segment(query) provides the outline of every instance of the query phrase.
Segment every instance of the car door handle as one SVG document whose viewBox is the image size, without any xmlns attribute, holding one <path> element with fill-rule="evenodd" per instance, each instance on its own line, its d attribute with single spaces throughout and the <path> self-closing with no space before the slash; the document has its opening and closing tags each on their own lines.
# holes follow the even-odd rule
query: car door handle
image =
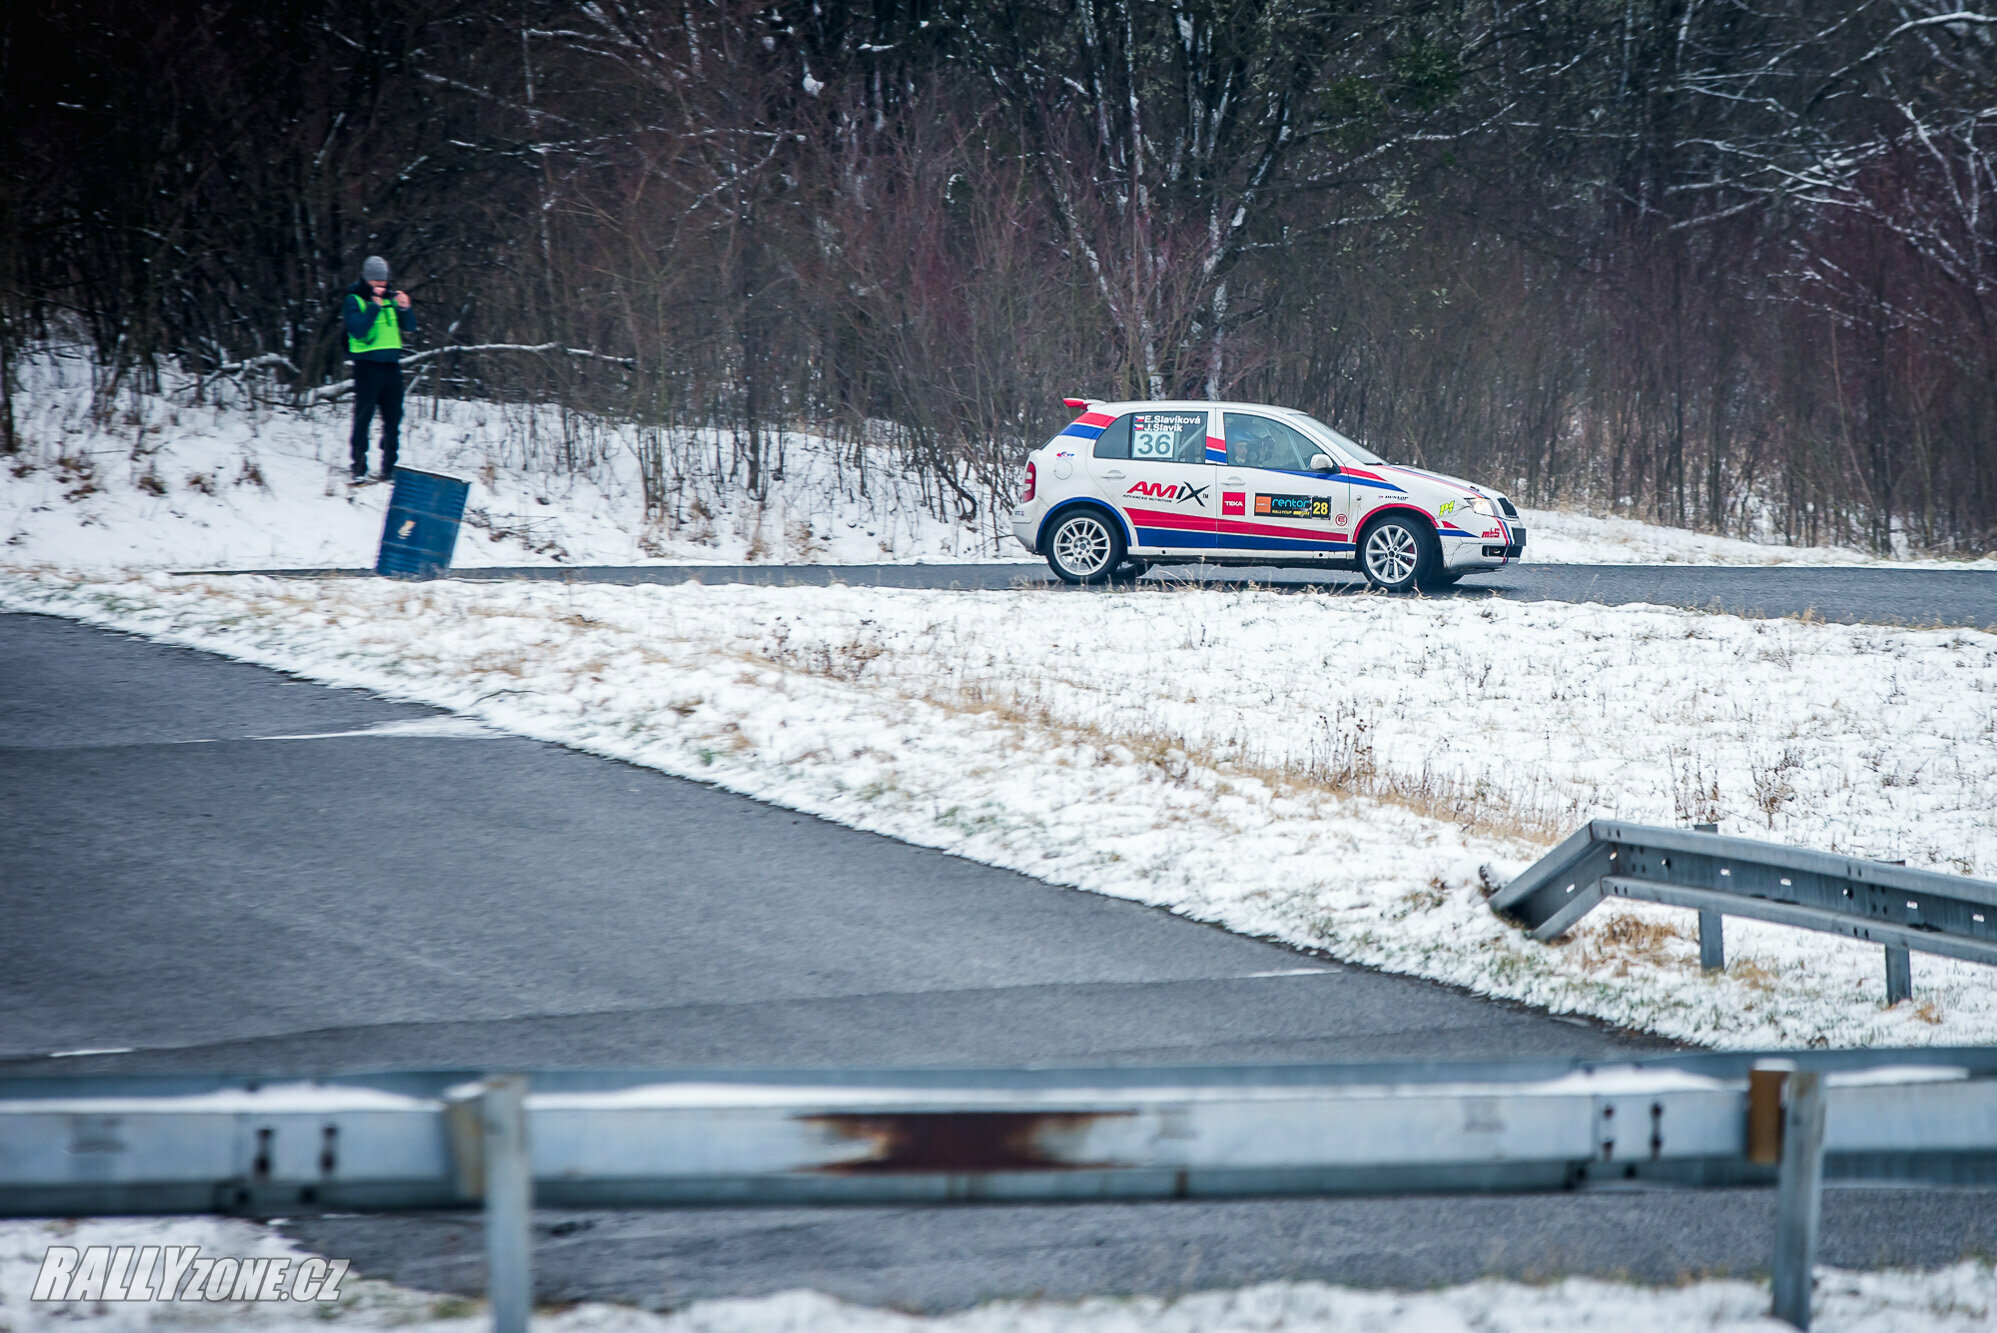
<svg viewBox="0 0 1997 1333">
<path fill-rule="evenodd" d="M 1244 484 L 1244 478 L 1238 477 L 1227 477 L 1223 479 L 1223 484 L 1232 485 L 1239 485 Z"/>
<path fill-rule="evenodd" d="M 1106 479 L 1122 479 L 1125 474 L 1120 470 L 1111 470 L 1100 474 Z"/>
</svg>

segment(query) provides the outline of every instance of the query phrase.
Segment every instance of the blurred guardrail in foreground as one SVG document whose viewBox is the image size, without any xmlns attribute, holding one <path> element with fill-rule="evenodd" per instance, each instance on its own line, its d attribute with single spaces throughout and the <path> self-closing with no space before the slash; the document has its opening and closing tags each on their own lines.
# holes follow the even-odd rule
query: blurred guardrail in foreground
<svg viewBox="0 0 1997 1333">
<path fill-rule="evenodd" d="M 1997 883 L 1717 834 L 1706 827 L 1677 830 L 1596 819 L 1582 828 L 1491 897 L 1491 907 L 1542 941 L 1555 940 L 1603 900 L 1619 896 L 1697 910 L 1703 968 L 1724 967 L 1723 917 L 1742 916 L 1879 943 L 1884 947 L 1886 1004 L 1911 998 L 1911 950 L 1997 965 Z"/>
<path fill-rule="evenodd" d="M 222 1212 L 255 1215 L 484 1207 L 493 1323 L 500 1333 L 525 1330 L 530 1306 L 529 1208 L 822 1204 L 891 1204 L 1568 1190 L 1638 1182 L 1681 1187 L 1776 1186 L 1779 1221 L 1773 1243 L 1774 1313 L 1807 1328 L 1821 1184 L 1827 1178 L 1950 1184 L 1997 1182 L 1997 1048 L 1671 1055 L 1614 1062 L 1411 1063 L 1237 1068 L 735 1073 L 394 1073 L 293 1082 L 175 1076 L 0 1079 L 0 1216 Z"/>
</svg>

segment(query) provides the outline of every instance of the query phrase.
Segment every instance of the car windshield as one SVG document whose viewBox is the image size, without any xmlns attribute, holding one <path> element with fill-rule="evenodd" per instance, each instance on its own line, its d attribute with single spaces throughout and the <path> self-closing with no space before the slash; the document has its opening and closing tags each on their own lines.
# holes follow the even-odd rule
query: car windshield
<svg viewBox="0 0 1997 1333">
<path fill-rule="evenodd" d="M 1352 461 L 1364 464 L 1387 465 L 1389 461 L 1374 454 L 1334 429 L 1302 412 L 1291 411 L 1286 414 L 1309 430 L 1332 443 Z"/>
</svg>

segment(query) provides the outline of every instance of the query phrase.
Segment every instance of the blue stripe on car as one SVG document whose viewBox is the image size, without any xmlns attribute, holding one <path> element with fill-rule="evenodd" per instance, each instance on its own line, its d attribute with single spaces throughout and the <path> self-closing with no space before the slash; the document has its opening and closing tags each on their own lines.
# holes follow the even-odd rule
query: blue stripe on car
<svg viewBox="0 0 1997 1333">
<path fill-rule="evenodd" d="M 1170 547 L 1215 548 L 1219 546 L 1218 534 L 1208 531 L 1193 531 L 1139 527 L 1137 531 L 1139 545 L 1146 547 Z"/>
<path fill-rule="evenodd" d="M 1228 549 L 1311 552 L 1349 550 L 1353 544 L 1349 541 L 1333 538 L 1323 539 L 1281 538 L 1251 534 L 1221 533 L 1221 545 Z"/>
</svg>

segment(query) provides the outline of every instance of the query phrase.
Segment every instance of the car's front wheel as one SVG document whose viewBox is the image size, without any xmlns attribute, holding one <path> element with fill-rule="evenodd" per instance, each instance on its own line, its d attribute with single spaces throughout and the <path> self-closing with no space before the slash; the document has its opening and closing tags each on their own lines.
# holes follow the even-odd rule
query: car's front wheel
<svg viewBox="0 0 1997 1333">
<path fill-rule="evenodd" d="M 1105 515 L 1083 508 L 1058 520 L 1046 539 L 1046 557 L 1053 572 L 1065 582 L 1078 585 L 1104 583 L 1124 560 L 1123 540 Z"/>
<path fill-rule="evenodd" d="M 1387 592 L 1401 593 L 1432 585 L 1441 571 L 1442 558 L 1439 542 L 1427 525 L 1407 516 L 1390 515 L 1371 524 L 1360 537 L 1360 562 L 1364 575 L 1373 586 Z"/>
</svg>

